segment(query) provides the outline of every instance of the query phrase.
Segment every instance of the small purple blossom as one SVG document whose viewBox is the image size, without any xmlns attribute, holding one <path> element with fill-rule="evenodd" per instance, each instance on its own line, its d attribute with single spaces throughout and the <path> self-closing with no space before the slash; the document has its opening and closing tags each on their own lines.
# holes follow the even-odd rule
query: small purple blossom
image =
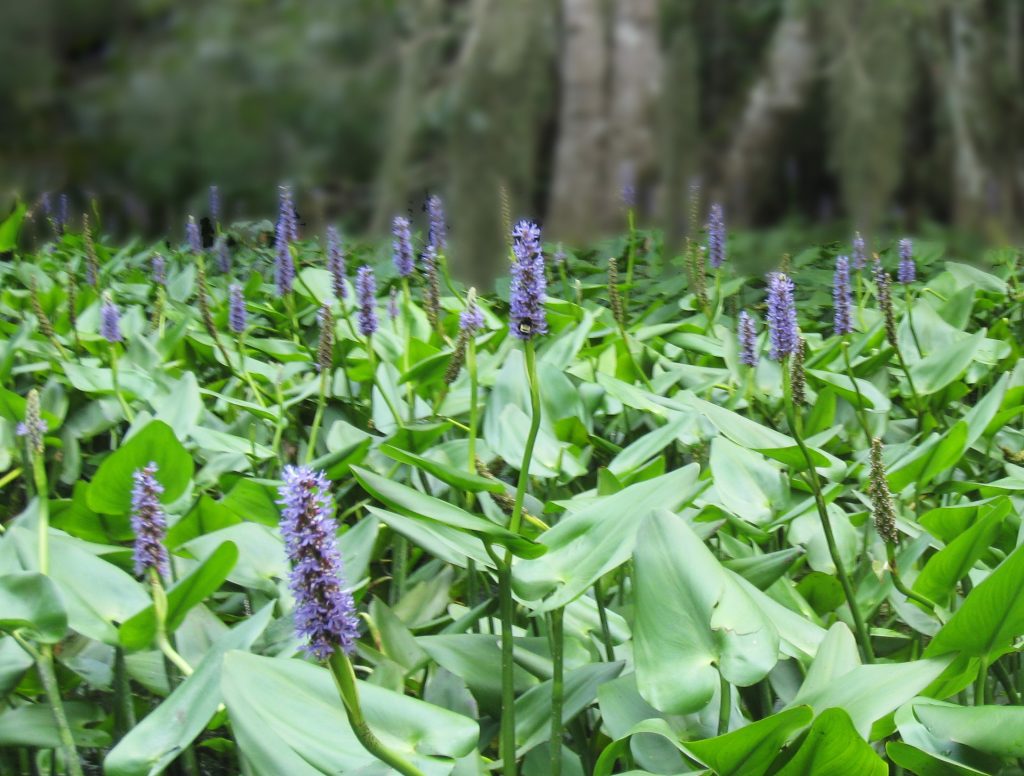
<svg viewBox="0 0 1024 776">
<path fill-rule="evenodd" d="M 218 268 L 221 273 L 226 274 L 230 273 L 232 264 L 230 251 L 227 239 L 224 235 L 217 240 L 216 247 L 216 252 Z"/>
<path fill-rule="evenodd" d="M 390 290 L 389 298 L 387 308 L 388 318 L 393 321 L 399 316 L 398 291 L 396 287 L 392 286 Z"/>
<path fill-rule="evenodd" d="M 240 334 L 244 332 L 247 324 L 247 311 L 242 287 L 239 284 L 235 283 L 230 285 L 229 294 L 229 327 L 232 332 L 236 334 Z"/>
<path fill-rule="evenodd" d="M 758 366 L 758 358 L 755 322 L 745 310 L 740 312 L 738 323 L 738 338 L 740 346 L 740 363 L 752 367 Z"/>
<path fill-rule="evenodd" d="M 529 340 L 538 335 L 546 334 L 548 330 L 544 306 L 546 290 L 545 266 L 540 239 L 541 235 L 539 227 L 530 221 L 524 220 L 516 224 L 512 231 L 514 260 L 510 289 L 510 329 L 512 334 L 522 340 Z"/>
<path fill-rule="evenodd" d="M 716 202 L 711 208 L 707 228 L 707 250 L 710 266 L 716 269 L 721 267 L 726 259 L 726 231 L 722 206 Z"/>
<path fill-rule="evenodd" d="M 467 307 L 460 315 L 459 322 L 460 330 L 470 335 L 474 334 L 479 330 L 483 328 L 485 324 L 485 320 L 482 312 L 475 302 L 471 300 L 467 302 Z"/>
<path fill-rule="evenodd" d="M 283 219 L 278 221 L 275 237 L 275 283 L 278 296 L 283 297 L 292 291 L 296 271 L 290 249 L 288 237 L 288 227 Z"/>
<path fill-rule="evenodd" d="M 347 295 L 347 288 L 345 283 L 346 273 L 346 264 L 340 236 L 335 226 L 328 226 L 326 234 L 327 246 L 327 266 L 332 278 L 333 293 L 338 300 L 344 300 Z"/>
<path fill-rule="evenodd" d="M 431 195 L 426 202 L 429 222 L 428 244 L 434 248 L 437 253 L 443 254 L 447 247 L 447 227 L 443 203 L 439 195 Z"/>
<path fill-rule="evenodd" d="M 291 187 L 282 185 L 279 189 L 279 206 L 278 229 L 282 233 L 286 244 L 299 240 L 298 225 L 298 219 L 294 204 Z"/>
<path fill-rule="evenodd" d="M 841 336 L 853 331 L 851 315 L 852 298 L 849 261 L 847 256 L 837 256 L 833 282 L 834 334 Z"/>
<path fill-rule="evenodd" d="M 897 274 L 897 278 L 899 282 L 906 285 L 915 281 L 916 277 L 916 267 L 913 255 L 913 245 L 910 238 L 903 238 L 899 240 L 899 254 L 900 260 Z"/>
<path fill-rule="evenodd" d="M 161 577 L 167 577 L 169 573 L 169 555 L 163 543 L 167 529 L 166 517 L 159 499 L 165 488 L 154 478 L 158 467 L 154 461 L 132 473 L 134 483 L 131 496 L 131 523 L 135 536 L 133 554 L 135 575 L 142 576 L 154 568 Z"/>
<path fill-rule="evenodd" d="M 407 277 L 412 274 L 414 267 L 414 261 L 409 220 L 403 216 L 395 216 L 392 223 L 392 232 L 393 236 L 392 247 L 392 257 L 395 268 L 401 277 Z"/>
<path fill-rule="evenodd" d="M 795 352 L 797 345 L 798 333 L 797 318 L 794 299 L 794 283 L 785 273 L 775 272 L 769 275 L 768 290 L 768 306 L 767 319 L 770 333 L 771 349 L 770 354 L 772 359 L 780 361 Z"/>
<path fill-rule="evenodd" d="M 104 293 L 101 309 L 101 324 L 100 331 L 102 336 L 110 343 L 123 342 L 123 337 L 120 327 L 120 311 L 112 299 L 109 293 Z"/>
<path fill-rule="evenodd" d="M 186 229 L 187 241 L 190 251 L 196 254 L 201 254 L 203 251 L 202 241 L 199 227 L 194 217 L 190 215 L 186 225 Z"/>
<path fill-rule="evenodd" d="M 166 275 L 166 262 L 163 256 L 158 253 L 154 253 L 151 258 L 151 270 L 154 283 L 160 286 L 165 286 L 167 278 Z"/>
<path fill-rule="evenodd" d="M 342 559 L 336 541 L 337 525 L 333 515 L 335 506 L 326 477 L 322 471 L 288 465 L 284 467 L 278 502 L 282 507 L 281 531 L 291 568 L 289 587 L 296 601 L 294 614 L 296 635 L 307 642 L 303 647 L 304 651 L 319 660 L 326 660 L 339 649 L 346 654 L 353 653 L 358 635 L 358 624 L 353 597 L 345 587 Z"/>
<path fill-rule="evenodd" d="M 852 251 L 853 267 L 858 270 L 862 269 L 866 266 L 867 260 L 867 250 L 866 243 L 860 232 L 856 231 L 852 243 Z"/>
<path fill-rule="evenodd" d="M 218 186 L 212 184 L 209 188 L 208 204 L 210 217 L 211 221 L 215 224 L 219 222 L 221 217 L 221 200 Z"/>
<path fill-rule="evenodd" d="M 376 280 L 372 268 L 363 264 L 357 271 L 355 287 L 356 295 L 359 307 L 357 323 L 360 333 L 366 336 L 371 336 L 378 328 L 378 320 L 376 310 Z"/>
</svg>

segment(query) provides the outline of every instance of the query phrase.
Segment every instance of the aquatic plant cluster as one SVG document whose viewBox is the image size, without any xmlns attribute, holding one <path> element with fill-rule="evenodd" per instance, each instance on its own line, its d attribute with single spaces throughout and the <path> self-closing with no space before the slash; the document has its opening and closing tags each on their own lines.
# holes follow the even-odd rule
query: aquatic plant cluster
<svg viewBox="0 0 1024 776">
<path fill-rule="evenodd" d="M 0 487 L 4 496 L 0 540 L 0 773 L 215 774 L 613 774 L 1017 774 L 1024 685 L 1024 549 L 1018 505 L 1024 485 L 1024 373 L 1019 252 L 1003 248 L 966 262 L 935 242 L 861 235 L 795 252 L 765 274 L 744 269 L 761 256 L 752 235 L 730 233 L 723 208 L 708 202 L 678 257 L 634 221 L 635 181 L 623 171 L 626 234 L 593 246 L 548 246 L 539 223 L 508 218 L 509 275 L 492 294 L 464 287 L 449 269 L 457 218 L 432 194 L 418 217 L 399 215 L 379 242 L 351 241 L 334 226 L 316 236 L 300 216 L 301 193 L 282 186 L 274 228 L 224 221 L 220 191 L 211 187 L 207 214 L 185 217 L 178 243 L 110 245 L 94 217 L 77 221 L 65 197 L 47 196 L 32 213 L 51 233 L 40 245 L 18 238 L 23 209 L 0 227 L 12 259 L 0 266 Z"/>
</svg>

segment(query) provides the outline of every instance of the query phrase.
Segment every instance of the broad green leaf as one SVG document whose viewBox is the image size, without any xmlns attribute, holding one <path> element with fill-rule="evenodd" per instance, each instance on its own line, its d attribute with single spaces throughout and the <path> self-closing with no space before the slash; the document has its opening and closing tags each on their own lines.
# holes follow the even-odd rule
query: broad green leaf
<svg viewBox="0 0 1024 776">
<path fill-rule="evenodd" d="M 482 709 L 491 712 L 497 717 L 500 712 L 501 684 L 501 664 L 500 639 L 494 635 L 482 634 L 444 634 L 417 637 L 417 644 L 439 665 L 464 680 L 479 702 Z M 523 692 L 538 684 L 538 680 L 519 665 L 514 666 L 514 683 L 517 693 Z"/>
<path fill-rule="evenodd" d="M 889 773 L 888 766 L 858 734 L 846 712 L 839 708 L 832 708 L 818 716 L 796 753 L 779 772 L 777 776 L 849 776 L 854 773 L 860 776 L 885 776 Z"/>
<path fill-rule="evenodd" d="M 917 394 L 923 396 L 930 395 L 942 389 L 961 376 L 974 359 L 975 355 L 985 338 L 985 329 L 980 329 L 970 336 L 941 350 L 930 354 L 920 361 L 909 367 Z"/>
<path fill-rule="evenodd" d="M 161 499 L 164 503 L 171 503 L 183 495 L 193 475 L 193 462 L 191 456 L 180 443 L 169 425 L 154 419 L 102 462 L 90 483 L 87 499 L 88 507 L 99 514 L 124 514 L 130 511 L 134 472 L 152 462 L 158 464 L 155 477 L 164 489 Z"/>
<path fill-rule="evenodd" d="M 852 382 L 849 376 L 841 372 L 832 372 L 821 370 L 808 370 L 807 374 L 814 379 L 829 386 L 840 396 L 855 407 L 862 406 L 867 410 L 882 413 L 888 412 L 891 407 L 890 401 L 872 382 L 856 377 Z"/>
<path fill-rule="evenodd" d="M 683 743 L 683 747 L 697 759 L 710 767 L 720 776 L 763 776 L 784 746 L 803 728 L 811 722 L 813 714 L 809 707 L 799 706 L 772 715 L 732 732 L 711 739 Z"/>
<path fill-rule="evenodd" d="M 64 639 L 68 626 L 68 618 L 57 587 L 50 578 L 37 572 L 26 571 L 0 575 L 0 631 L 24 631 L 28 638 L 44 643 L 54 644 Z"/>
<path fill-rule="evenodd" d="M 995 705 L 967 707 L 943 703 L 914 704 L 913 712 L 933 737 L 945 739 L 1000 758 L 1024 758 L 1024 707 Z"/>
<path fill-rule="evenodd" d="M 732 685 L 749 686 L 764 678 L 779 658 L 779 634 L 771 621 L 722 566 L 682 518 L 662 510 L 653 512 L 643 523 L 644 542 L 638 542 L 634 554 L 636 595 L 634 637 L 634 653 L 638 686 L 643 697 L 656 708 L 669 713 L 685 713 L 698 710 L 710 701 L 719 685 L 719 674 Z"/>
<path fill-rule="evenodd" d="M 352 467 L 353 474 L 367 492 L 398 511 L 423 520 L 430 520 L 459 529 L 507 547 L 521 557 L 538 557 L 544 554 L 546 547 L 515 534 L 485 518 L 469 513 L 450 503 L 433 497 L 360 467 Z"/>
<path fill-rule="evenodd" d="M 389 444 L 384 444 L 378 450 L 394 460 L 419 468 L 455 488 L 468 492 L 476 493 L 484 491 L 495 493 L 505 492 L 505 487 L 503 483 L 457 469 L 451 466 L 398 448 Z"/>
<path fill-rule="evenodd" d="M 221 689 L 239 747 L 256 776 L 271 776 L 355 772 L 376 764 L 375 758 L 364 749 L 354 736 L 328 669 L 298 660 L 262 657 L 235 650 L 225 653 L 221 677 Z M 440 707 L 363 682 L 358 682 L 360 701 L 369 727 L 382 743 L 431 775 L 450 772 L 453 759 L 469 754 L 478 743 L 478 723 Z"/>
<path fill-rule="evenodd" d="M 886 745 L 886 753 L 895 764 L 918 776 L 987 776 L 992 772 L 979 770 L 956 762 L 947 757 L 922 750 L 900 741 L 888 741 Z"/>
<path fill-rule="evenodd" d="M 1024 596 L 1019 595 L 1024 583 L 1024 545 L 1020 545 L 988 577 L 972 590 L 958 609 L 925 649 L 925 656 L 935 656 L 958 652 L 990 662 L 1011 649 L 1014 640 L 1024 633 Z"/>
<path fill-rule="evenodd" d="M 785 505 L 788 490 L 778 467 L 767 462 L 762 456 L 736 444 L 725 437 L 717 437 L 712 440 L 709 464 L 714 483 L 715 492 L 725 508 L 755 525 L 761 525 L 770 522 L 776 511 Z"/>
<path fill-rule="evenodd" d="M 55 749 L 60 749 L 60 736 L 52 712 L 46 703 L 19 706 L 0 713 L 0 747 L 29 747 Z M 103 720 L 103 710 L 96 704 L 79 701 L 65 701 L 63 705 L 76 745 L 80 747 L 100 749 L 110 744 L 110 734 L 94 726 Z"/>
<path fill-rule="evenodd" d="M 567 604 L 589 589 L 598 578 L 625 562 L 631 554 L 644 518 L 653 509 L 677 509 L 693 500 L 705 485 L 697 482 L 698 466 L 692 464 L 662 476 L 634 484 L 612 495 L 601 497 L 563 516 L 542 538 L 549 552 L 542 558 L 517 562 L 512 570 L 515 593 L 533 605 L 536 612 L 547 611 Z"/>
<path fill-rule="evenodd" d="M 167 606 L 166 629 L 168 633 L 173 633 L 184 619 L 189 610 L 203 601 L 220 587 L 238 560 L 238 547 L 229 541 L 221 545 L 187 576 L 175 583 L 167 592 Z M 143 649 L 149 646 L 156 634 L 156 620 L 154 610 L 151 604 L 122 624 L 118 634 L 121 645 L 130 650 Z"/>
<path fill-rule="evenodd" d="M 230 650 L 247 650 L 266 628 L 271 618 L 273 605 L 267 605 L 251 617 L 243 621 L 214 644 L 192 675 L 188 677 L 158 706 L 143 719 L 109 752 L 104 761 L 104 772 L 109 776 L 156 776 L 202 733 L 222 701 L 220 686 L 221 666 L 224 654 Z"/>
</svg>

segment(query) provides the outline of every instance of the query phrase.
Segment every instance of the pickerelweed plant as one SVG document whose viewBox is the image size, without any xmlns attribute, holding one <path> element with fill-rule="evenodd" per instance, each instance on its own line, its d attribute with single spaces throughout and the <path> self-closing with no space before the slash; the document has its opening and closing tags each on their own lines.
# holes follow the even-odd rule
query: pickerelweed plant
<svg viewBox="0 0 1024 776">
<path fill-rule="evenodd" d="M 880 230 L 856 245 L 794 245 L 776 274 L 761 274 L 766 238 L 732 228 L 694 197 L 687 244 L 676 256 L 656 230 L 579 246 L 544 244 L 538 224 L 509 220 L 510 276 L 480 294 L 446 274 L 445 255 L 463 260 L 437 199 L 407 225 L 412 271 L 403 279 L 392 259 L 394 234 L 342 237 L 310 217 L 322 240 L 298 234 L 297 192 L 281 192 L 276 221 L 230 222 L 211 204 L 203 251 L 190 250 L 180 217 L 170 242 L 114 244 L 91 207 L 88 237 L 64 219 L 34 246 L 13 215 L 0 229 L 19 238 L 10 260 L 0 263 L 0 742 L 0 773 L 221 774 L 366 773 L 678 774 L 1009 773 L 1019 772 L 1024 560 L 1017 505 L 1024 461 L 1024 369 L 1018 252 L 1006 249 L 960 258 L 922 236 L 902 245 Z M 707 284 L 722 249 L 726 269 L 713 290 Z M 216 264 L 221 242 L 232 246 L 228 271 Z M 393 288 L 399 315 L 387 318 Z"/>
</svg>

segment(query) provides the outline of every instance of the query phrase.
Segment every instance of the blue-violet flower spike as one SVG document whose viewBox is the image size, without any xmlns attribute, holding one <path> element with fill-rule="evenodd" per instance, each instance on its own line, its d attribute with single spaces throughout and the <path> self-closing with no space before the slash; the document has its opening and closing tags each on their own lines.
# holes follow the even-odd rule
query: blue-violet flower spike
<svg viewBox="0 0 1024 776">
<path fill-rule="evenodd" d="M 236 283 L 230 285 L 229 294 L 229 327 L 232 332 L 239 335 L 245 331 L 247 323 L 247 313 L 245 301 L 242 287 Z"/>
<path fill-rule="evenodd" d="M 399 275 L 403 277 L 407 277 L 412 274 L 414 267 L 414 262 L 409 219 L 402 216 L 395 216 L 392 225 L 393 240 L 392 245 L 392 256 L 394 265 Z"/>
<path fill-rule="evenodd" d="M 707 228 L 707 249 L 709 262 L 712 268 L 720 268 L 726 260 L 726 231 L 722 206 L 716 202 L 711 208 Z"/>
<path fill-rule="evenodd" d="M 163 486 L 155 479 L 158 464 L 152 462 L 132 473 L 134 483 L 131 496 L 131 523 L 135 536 L 133 556 L 135 575 L 144 576 L 151 569 L 155 569 L 161 577 L 167 577 L 169 573 L 169 555 L 163 543 L 167 529 L 166 517 L 159 499 L 164 490 Z"/>
<path fill-rule="evenodd" d="M 752 367 L 757 366 L 759 359 L 757 349 L 757 335 L 753 318 L 745 310 L 740 312 L 738 323 L 738 337 L 740 348 L 740 363 Z"/>
<path fill-rule="evenodd" d="M 837 256 L 833 282 L 834 334 L 841 336 L 853 331 L 851 312 L 852 300 L 849 259 L 845 256 Z"/>
<path fill-rule="evenodd" d="M 900 260 L 897 275 L 898 281 L 903 284 L 908 284 L 914 282 L 916 278 L 916 267 L 913 255 L 913 245 L 910 238 L 902 238 L 899 242 L 899 254 Z"/>
<path fill-rule="evenodd" d="M 769 328 L 771 345 L 770 356 L 775 360 L 781 360 L 795 352 L 797 344 L 798 334 L 797 318 L 794 299 L 794 283 L 788 276 L 780 272 L 769 274 L 767 306 L 768 304 L 767 319 Z"/>
<path fill-rule="evenodd" d="M 370 336 L 378 329 L 378 320 L 376 310 L 376 281 L 373 269 L 364 264 L 357 270 L 355 288 L 359 307 L 357 323 L 360 333 L 365 336 Z"/>
<path fill-rule="evenodd" d="M 187 240 L 190 251 L 196 254 L 201 254 L 203 250 L 201 236 L 198 224 L 193 216 L 189 216 L 186 227 Z"/>
<path fill-rule="evenodd" d="M 852 243 L 852 250 L 853 268 L 858 270 L 865 268 L 867 261 L 867 250 L 866 243 L 860 232 L 856 231 Z"/>
<path fill-rule="evenodd" d="M 433 247 L 438 254 L 443 254 L 447 247 L 447 227 L 443 203 L 439 195 L 431 195 L 427 201 L 427 207 L 429 223 L 428 244 Z"/>
<path fill-rule="evenodd" d="M 101 311 L 101 334 L 109 343 L 122 342 L 123 338 L 120 327 L 120 311 L 108 293 L 104 293 Z"/>
<path fill-rule="evenodd" d="M 329 226 L 326 233 L 327 245 L 327 266 L 332 278 L 333 293 L 338 300 L 344 300 L 347 295 L 347 288 L 345 283 L 346 273 L 346 264 L 340 236 L 335 226 Z"/>
<path fill-rule="evenodd" d="M 524 220 L 516 224 L 512 231 L 514 260 L 511 271 L 510 300 L 510 330 L 513 335 L 524 341 L 547 333 L 548 329 L 544 306 L 546 290 L 545 264 L 541 247 L 541 235 L 539 227 L 530 221 Z"/>
</svg>

